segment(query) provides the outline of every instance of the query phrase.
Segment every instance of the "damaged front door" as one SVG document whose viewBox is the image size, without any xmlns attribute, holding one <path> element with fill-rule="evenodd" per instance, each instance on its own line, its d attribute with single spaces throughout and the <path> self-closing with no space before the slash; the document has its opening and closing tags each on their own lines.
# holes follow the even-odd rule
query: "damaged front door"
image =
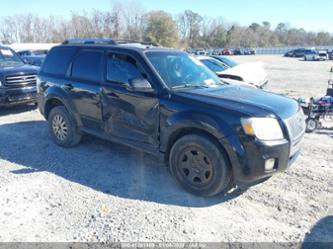
<svg viewBox="0 0 333 249">
<path fill-rule="evenodd" d="M 147 79 L 146 75 L 143 69 L 136 60 L 131 55 L 111 52 L 107 54 L 107 60 L 106 80 L 102 88 L 102 97 L 104 129 L 106 133 L 114 137 L 132 141 L 136 143 L 140 142 L 158 148 L 159 111 L 159 103 L 155 93 L 151 92 L 130 91 L 129 87 L 132 80 Z"/>
</svg>

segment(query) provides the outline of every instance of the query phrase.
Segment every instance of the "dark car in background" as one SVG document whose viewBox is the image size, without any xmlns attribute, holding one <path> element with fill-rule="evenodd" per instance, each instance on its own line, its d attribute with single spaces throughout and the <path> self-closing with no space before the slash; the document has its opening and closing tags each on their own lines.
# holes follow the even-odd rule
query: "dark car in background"
<svg viewBox="0 0 333 249">
<path fill-rule="evenodd" d="M 241 48 L 237 48 L 233 50 L 233 55 L 245 55 L 245 50 Z"/>
<path fill-rule="evenodd" d="M 120 143 L 163 157 L 168 164 L 172 174 L 185 189 L 197 195 L 210 196 L 226 191 L 234 185 L 249 186 L 265 181 L 274 174 L 286 170 L 295 160 L 299 154 L 305 127 L 302 110 L 295 100 L 254 88 L 230 85 L 223 82 L 211 71 L 194 57 L 177 50 L 161 48 L 135 47 L 124 44 L 83 44 L 69 43 L 52 48 L 43 65 L 39 77 L 38 86 L 40 111 L 48 122 L 50 134 L 55 143 L 64 147 L 76 146 L 80 141 L 82 134 L 92 134 L 101 138 Z"/>
<path fill-rule="evenodd" d="M 328 58 L 329 60 L 333 60 L 333 49 L 328 49 L 327 54 L 328 52 Z"/>
<path fill-rule="evenodd" d="M 20 55 L 20 56 L 25 63 L 32 65 L 38 66 L 40 67 L 43 63 L 45 59 L 46 55 L 48 51 L 46 50 L 41 50 L 33 51 L 29 50 L 25 50 L 23 51 L 18 51 L 17 54 Z"/>
<path fill-rule="evenodd" d="M 244 55 L 256 55 L 256 50 L 252 48 L 245 48 L 244 51 Z"/>
<path fill-rule="evenodd" d="M 7 47 L 0 47 L 0 106 L 6 106 L 10 105 L 37 102 L 36 93 L 36 88 L 37 76 L 39 68 L 34 66 L 28 65 L 24 63 L 18 54 L 17 54 L 11 49 Z"/>
<path fill-rule="evenodd" d="M 312 49 L 298 48 L 300 49 L 295 49 L 291 50 L 284 54 L 286 55 L 283 56 L 288 57 L 292 57 L 301 58 L 305 56 L 307 54 L 313 53 L 313 49 Z"/>
</svg>

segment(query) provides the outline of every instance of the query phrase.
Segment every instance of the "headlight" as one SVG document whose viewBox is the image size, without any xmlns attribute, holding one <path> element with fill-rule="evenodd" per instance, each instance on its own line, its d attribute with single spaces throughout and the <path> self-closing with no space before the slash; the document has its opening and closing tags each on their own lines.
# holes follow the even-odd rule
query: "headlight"
<svg viewBox="0 0 333 249">
<path fill-rule="evenodd" d="M 254 136 L 261 140 L 276 140 L 283 139 L 283 134 L 280 126 L 278 122 L 275 118 L 242 118 L 241 121 L 244 131 L 247 135 Z"/>
<path fill-rule="evenodd" d="M 0 79 L 0 87 L 4 86 L 2 85 L 2 81 Z"/>
</svg>

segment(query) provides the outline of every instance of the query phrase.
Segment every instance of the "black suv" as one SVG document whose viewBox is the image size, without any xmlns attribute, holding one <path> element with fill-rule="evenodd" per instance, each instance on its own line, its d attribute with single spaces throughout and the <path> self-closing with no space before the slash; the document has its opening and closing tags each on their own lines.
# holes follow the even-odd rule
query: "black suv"
<svg viewBox="0 0 333 249">
<path fill-rule="evenodd" d="M 21 58 L 10 48 L 0 46 L 0 106 L 5 106 L 33 102 L 37 102 L 36 90 L 36 86 L 37 76 L 39 68 L 34 66 L 29 65 L 25 65 Z"/>
<path fill-rule="evenodd" d="M 296 101 L 279 95 L 252 88 L 229 85 L 223 82 L 199 61 L 184 52 L 169 49 L 109 44 L 70 44 L 66 44 L 53 48 L 47 56 L 40 73 L 38 86 L 40 111 L 48 121 L 51 137 L 60 146 L 71 147 L 79 143 L 82 135 L 86 133 L 117 142 L 164 157 L 174 177 L 188 190 L 196 195 L 212 196 L 235 185 L 248 186 L 264 181 L 274 174 L 288 168 L 298 155 L 305 128 L 303 113 Z"/>
</svg>

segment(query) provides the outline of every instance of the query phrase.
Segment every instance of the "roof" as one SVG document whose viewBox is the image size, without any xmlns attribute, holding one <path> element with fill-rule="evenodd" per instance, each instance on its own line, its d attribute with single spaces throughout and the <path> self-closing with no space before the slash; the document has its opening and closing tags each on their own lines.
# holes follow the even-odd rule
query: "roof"
<svg viewBox="0 0 333 249">
<path fill-rule="evenodd" d="M 215 60 L 215 59 L 209 56 L 208 56 L 198 55 L 200 56 L 195 56 L 195 58 L 197 58 L 199 60 L 209 60 L 207 59 L 211 60 Z"/>
<path fill-rule="evenodd" d="M 117 45 L 111 44 L 63 44 L 59 46 L 62 47 L 62 46 L 67 47 L 75 47 L 94 48 L 106 48 L 104 49 L 112 48 L 128 50 L 134 51 L 142 53 L 143 52 L 151 51 L 158 52 L 183 52 L 183 51 L 175 49 L 158 47 L 157 47 L 137 46 L 133 44 L 121 44 Z"/>
</svg>

